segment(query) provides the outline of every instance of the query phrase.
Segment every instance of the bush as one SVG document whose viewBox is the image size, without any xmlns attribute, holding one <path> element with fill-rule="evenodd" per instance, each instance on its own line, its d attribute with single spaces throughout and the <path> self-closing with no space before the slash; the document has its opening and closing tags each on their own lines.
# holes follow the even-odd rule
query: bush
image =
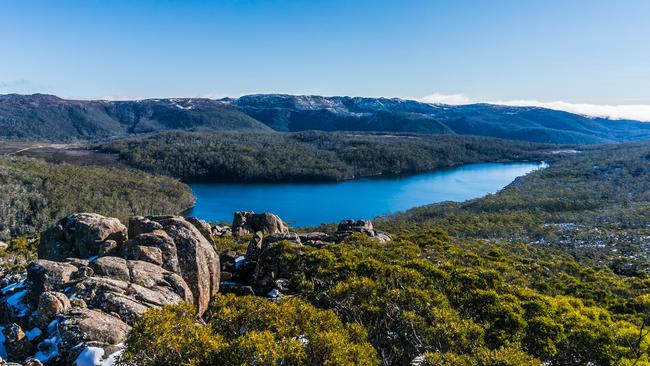
<svg viewBox="0 0 650 366">
<path fill-rule="evenodd" d="M 291 298 L 275 303 L 265 298 L 253 297 L 237 297 L 230 294 L 215 296 L 205 316 L 207 324 L 197 321 L 193 307 L 187 304 L 174 305 L 148 311 L 142 320 L 136 323 L 126 341 L 126 349 L 120 361 L 121 365 L 331 365 L 379 365 L 375 349 L 368 343 L 366 330 L 358 324 L 343 324 L 333 311 L 320 310 L 302 300 Z"/>
</svg>

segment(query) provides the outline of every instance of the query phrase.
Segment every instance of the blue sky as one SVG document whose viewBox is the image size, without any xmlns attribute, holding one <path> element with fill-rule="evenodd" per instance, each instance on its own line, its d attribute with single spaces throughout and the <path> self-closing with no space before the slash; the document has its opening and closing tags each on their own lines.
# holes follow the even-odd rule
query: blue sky
<svg viewBox="0 0 650 366">
<path fill-rule="evenodd" d="M 535 101 L 618 105 L 623 104 L 650 105 L 650 0 L 603 0 L 436 0 L 258 1 L 248 0 L 216 1 L 54 1 L 4 0 L 0 2 L 0 93 L 17 92 L 21 93 L 42 92 L 77 98 L 124 98 L 239 95 L 249 93 L 272 93 L 406 97 L 458 103 L 470 101 Z"/>
</svg>

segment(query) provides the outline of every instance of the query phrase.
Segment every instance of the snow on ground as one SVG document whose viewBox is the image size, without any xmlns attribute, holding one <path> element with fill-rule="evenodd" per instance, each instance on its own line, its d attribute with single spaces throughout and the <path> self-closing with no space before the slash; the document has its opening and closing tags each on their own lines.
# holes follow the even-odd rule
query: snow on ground
<svg viewBox="0 0 650 366">
<path fill-rule="evenodd" d="M 14 316 L 18 317 L 22 317 L 26 316 L 29 311 L 28 305 L 23 302 L 24 298 L 25 298 L 29 291 L 27 290 L 22 290 L 12 294 L 5 299 L 5 301 L 8 305 L 10 310 Z"/>
<path fill-rule="evenodd" d="M 25 333 L 26 336 L 29 341 L 32 341 L 40 336 L 42 333 L 41 329 L 40 329 L 36 327 L 26 332 Z"/>
<path fill-rule="evenodd" d="M 105 351 L 101 348 L 97 347 L 86 347 L 79 355 L 75 361 L 75 366 L 113 366 L 122 352 L 122 350 L 109 355 L 103 360 Z"/>
<path fill-rule="evenodd" d="M 4 295 L 10 292 L 21 288 L 25 286 L 24 285 L 25 280 L 24 279 L 20 281 L 9 285 L 0 290 L 1 294 Z"/>
<path fill-rule="evenodd" d="M 236 270 L 240 268 L 246 263 L 245 258 L 244 256 L 240 256 L 236 258 L 234 262 Z"/>
<path fill-rule="evenodd" d="M 101 360 L 104 354 L 104 349 L 97 347 L 86 347 L 78 356 L 75 362 L 76 366 L 92 366 L 101 365 Z"/>
<path fill-rule="evenodd" d="M 58 320 L 53 320 L 48 326 L 47 333 L 48 331 L 48 338 L 41 342 L 37 346 L 37 352 L 34 357 L 43 363 L 45 363 L 58 356 L 58 347 L 61 341 L 58 331 Z"/>
<path fill-rule="evenodd" d="M 4 326 L 0 325 L 0 358 L 5 359 L 7 358 L 6 349 L 5 351 L 4 342 L 5 340 L 3 330 L 4 330 Z"/>
</svg>

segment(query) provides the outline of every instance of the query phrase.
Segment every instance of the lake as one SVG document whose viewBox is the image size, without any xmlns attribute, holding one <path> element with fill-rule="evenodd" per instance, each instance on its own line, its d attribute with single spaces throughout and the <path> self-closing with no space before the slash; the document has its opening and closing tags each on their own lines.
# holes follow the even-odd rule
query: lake
<svg viewBox="0 0 650 366">
<path fill-rule="evenodd" d="M 339 182 L 315 183 L 197 183 L 189 184 L 196 198 L 196 206 L 184 214 L 194 216 L 213 222 L 231 222 L 235 211 L 271 212 L 278 215 L 292 226 L 312 226 L 324 223 L 336 223 L 344 219 L 367 219 L 424 205 L 446 201 L 461 201 L 481 197 L 498 191 L 518 177 L 545 166 L 545 163 L 480 163 L 415 175 L 378 178 L 368 178 Z"/>
</svg>

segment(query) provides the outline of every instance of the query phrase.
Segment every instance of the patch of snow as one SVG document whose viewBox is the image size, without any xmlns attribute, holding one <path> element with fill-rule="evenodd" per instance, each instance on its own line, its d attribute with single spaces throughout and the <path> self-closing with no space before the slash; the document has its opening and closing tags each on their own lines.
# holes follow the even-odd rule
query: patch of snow
<svg viewBox="0 0 650 366">
<path fill-rule="evenodd" d="M 245 256 L 240 256 L 236 258 L 234 262 L 235 268 L 238 269 L 245 264 L 246 260 Z"/>
<path fill-rule="evenodd" d="M 48 362 L 58 356 L 58 347 L 61 342 L 61 339 L 58 332 L 58 320 L 52 320 L 47 327 L 48 337 L 37 345 L 37 351 L 34 357 L 43 363 Z"/>
<path fill-rule="evenodd" d="M 75 366 L 95 366 L 102 365 L 102 358 L 105 352 L 102 348 L 96 347 L 85 347 L 79 355 L 75 361 Z"/>
<path fill-rule="evenodd" d="M 124 350 L 124 348 L 123 348 L 118 351 L 110 355 L 103 361 L 102 366 L 111 366 L 115 365 L 118 359 L 122 354 Z M 122 345 L 118 345 L 122 347 L 124 346 Z"/>
<path fill-rule="evenodd" d="M 25 333 L 26 336 L 29 341 L 32 341 L 40 336 L 42 333 L 41 329 L 40 329 L 36 327 L 26 332 Z"/>
<path fill-rule="evenodd" d="M 303 346 L 307 346 L 310 342 L 306 335 L 303 334 L 293 338 L 299 341 Z"/>
<path fill-rule="evenodd" d="M 21 290 L 7 297 L 5 301 L 8 305 L 10 310 L 14 316 L 18 317 L 22 317 L 26 316 L 29 311 L 29 307 L 23 301 L 29 291 L 27 290 Z"/>
<path fill-rule="evenodd" d="M 0 358 L 5 359 L 7 358 L 7 355 L 6 350 L 4 345 L 5 339 L 3 331 L 4 330 L 4 326 L 0 325 Z"/>
<path fill-rule="evenodd" d="M 233 286 L 243 286 L 243 284 L 231 281 L 222 281 L 221 283 L 222 285 Z"/>
<path fill-rule="evenodd" d="M 48 329 L 47 327 L 48 334 L 50 334 L 55 332 L 59 329 L 57 328 L 58 324 L 58 320 L 54 319 L 56 320 L 52 320 L 48 325 Z"/>
<path fill-rule="evenodd" d="M 24 279 L 20 281 L 9 285 L 5 287 L 1 290 L 0 291 L 3 295 L 7 294 L 7 293 L 20 288 L 24 287 L 24 283 L 25 281 Z"/>
<path fill-rule="evenodd" d="M 276 289 L 272 289 L 267 295 L 267 297 L 272 298 L 278 298 L 280 296 L 280 292 Z"/>
<path fill-rule="evenodd" d="M 58 346 L 61 341 L 60 336 L 56 335 L 46 339 L 38 344 L 37 347 L 38 350 L 34 356 L 37 359 L 43 363 L 46 363 L 58 356 Z"/>
<path fill-rule="evenodd" d="M 410 363 L 411 366 L 418 366 L 422 364 L 426 361 L 426 357 L 423 355 L 419 355 L 412 359 L 412 360 Z"/>
</svg>

